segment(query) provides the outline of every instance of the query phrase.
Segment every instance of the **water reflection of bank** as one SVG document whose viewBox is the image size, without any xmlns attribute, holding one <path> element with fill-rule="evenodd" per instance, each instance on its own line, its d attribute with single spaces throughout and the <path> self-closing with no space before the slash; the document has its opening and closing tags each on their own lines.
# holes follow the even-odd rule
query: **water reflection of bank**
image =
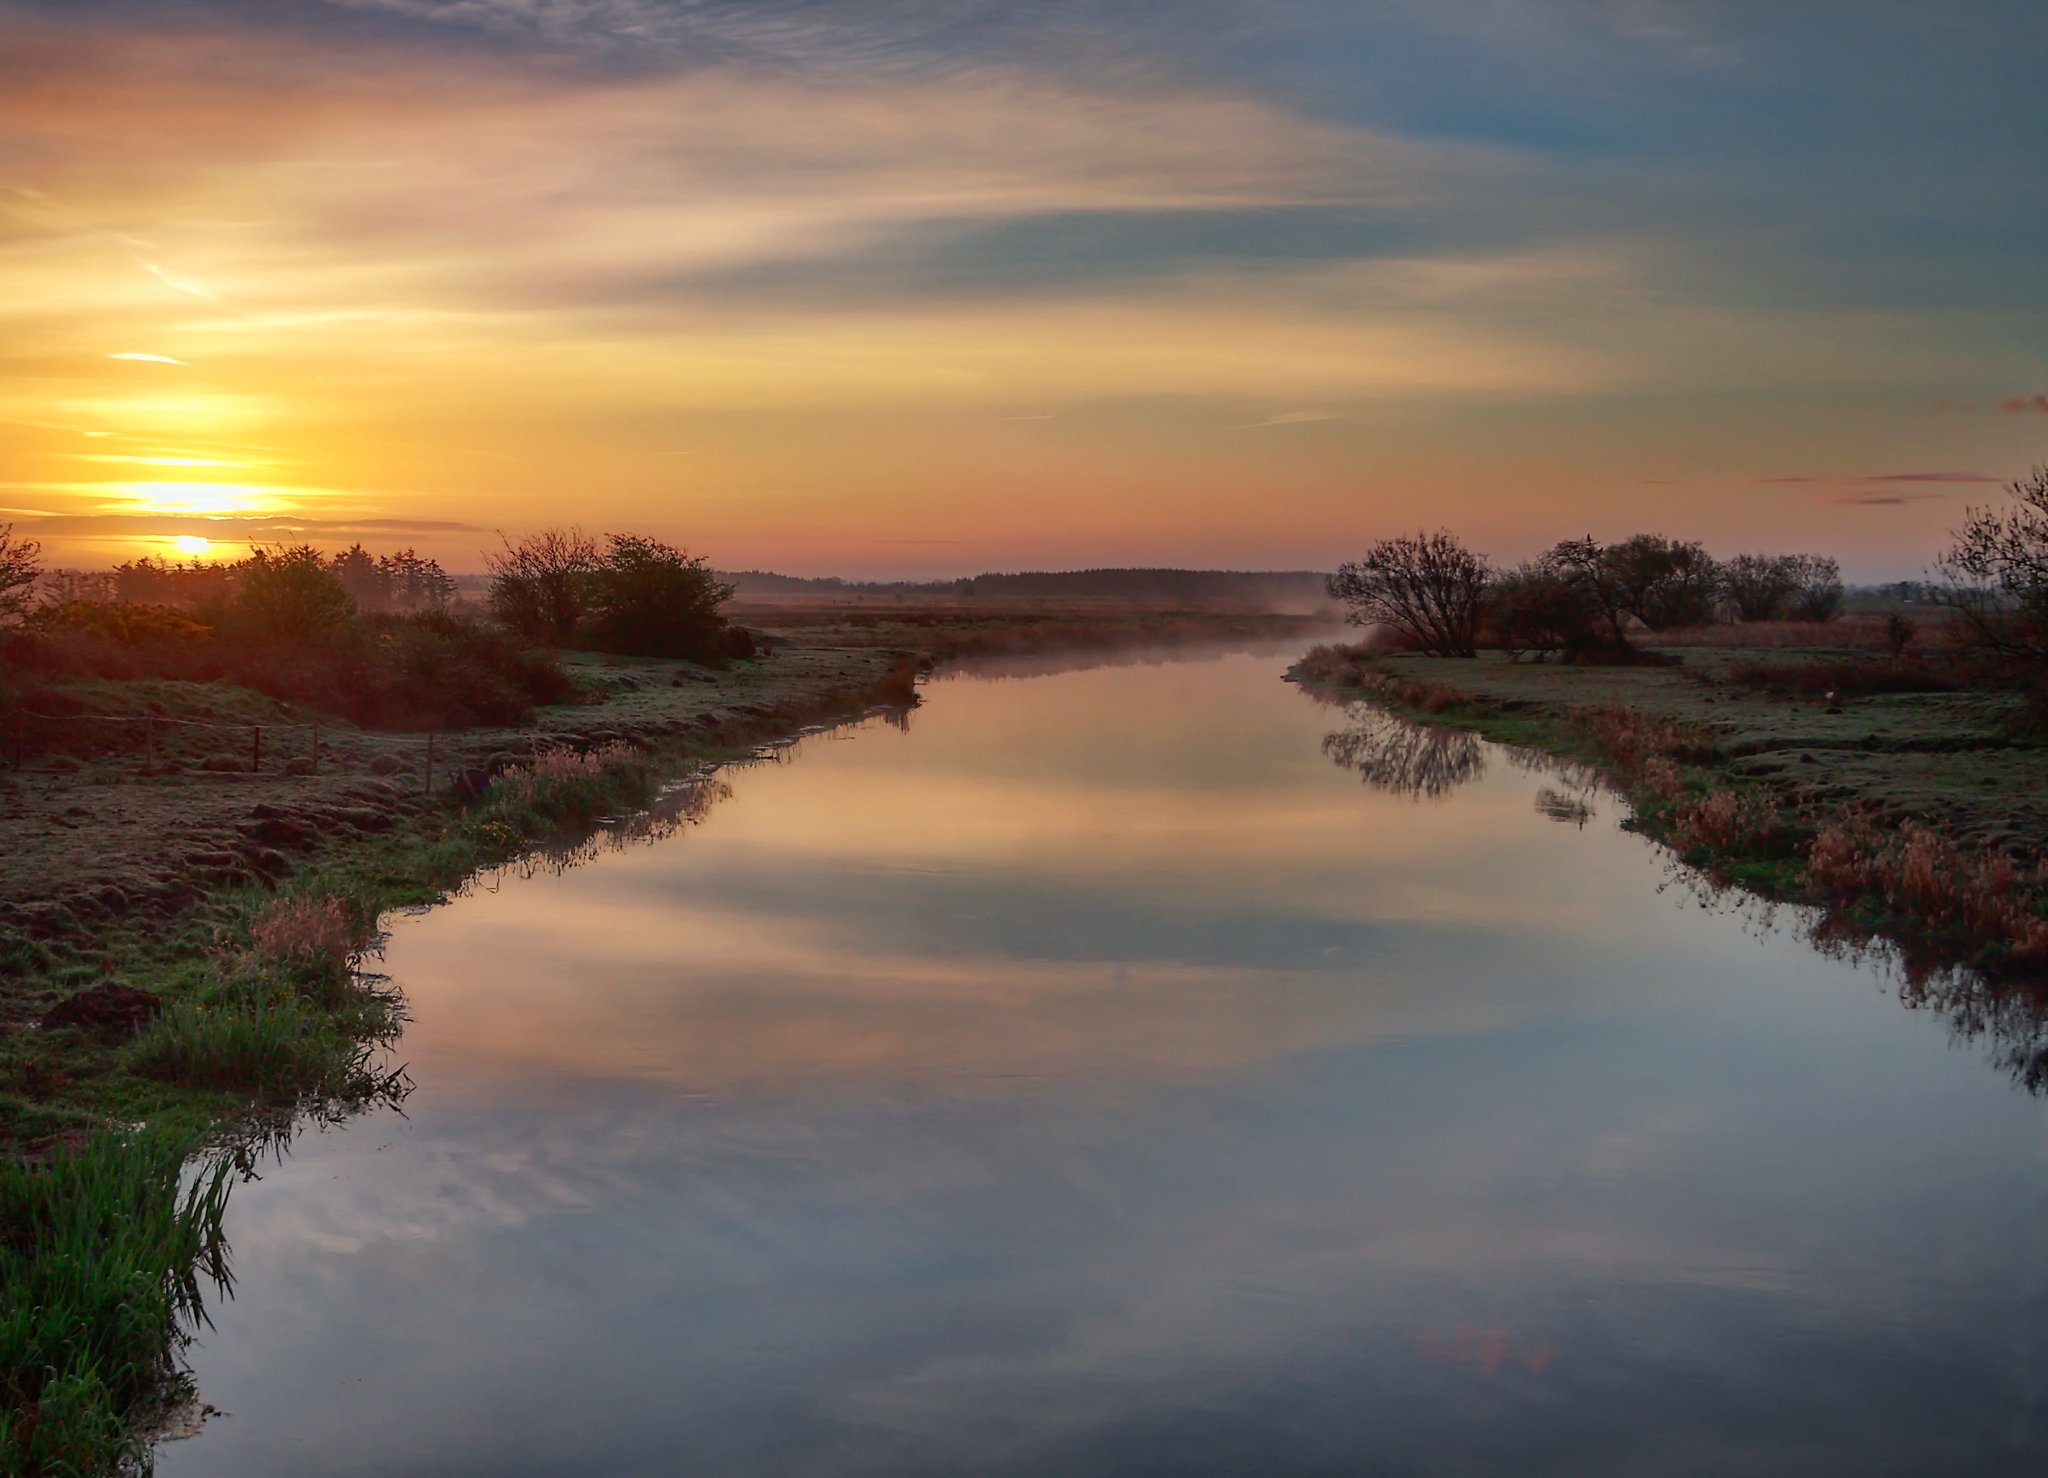
<svg viewBox="0 0 2048 1478">
<path fill-rule="evenodd" d="M 1822 909 L 1782 904 L 1713 877 L 1666 854 L 1667 888 L 1674 888 L 1698 906 L 1737 918 L 1747 932 L 1758 937 L 1786 928 L 1822 954 L 1871 969 L 1885 979 L 1908 1009 L 1926 1012 L 1943 1021 L 1953 1042 L 1979 1045 L 1993 1065 L 2030 1094 L 2048 1091 L 2048 989 L 1993 980 L 1971 969 L 1930 960 L 1890 942 L 1874 940 L 1851 922 Z M 1439 802 L 1485 776 L 1492 758 L 1545 779 L 1533 796 L 1536 812 L 1583 830 L 1598 813 L 1600 799 L 1619 795 L 1595 767 L 1539 751 L 1491 743 L 1463 729 L 1417 722 L 1362 700 L 1338 705 L 1346 722 L 1322 737 L 1322 753 L 1373 789 L 1421 801 Z"/>
</svg>

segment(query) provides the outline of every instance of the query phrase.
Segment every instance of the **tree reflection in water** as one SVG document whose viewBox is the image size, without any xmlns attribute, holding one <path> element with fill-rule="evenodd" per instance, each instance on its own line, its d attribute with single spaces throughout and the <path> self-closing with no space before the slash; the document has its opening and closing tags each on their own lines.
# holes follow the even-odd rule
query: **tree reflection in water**
<svg viewBox="0 0 2048 1478">
<path fill-rule="evenodd" d="M 1416 723 L 1379 708 L 1362 705 L 1349 710 L 1350 724 L 1322 738 L 1322 752 L 1341 768 L 1356 772 L 1364 783 L 1381 790 L 1418 799 L 1439 800 L 1486 772 L 1485 748 L 1477 736 L 1465 731 Z"/>
<path fill-rule="evenodd" d="M 1889 982 L 1906 1009 L 1929 1013 L 1945 1022 L 1951 1044 L 1981 1047 L 1987 1060 L 2018 1086 L 2034 1096 L 2048 1093 L 2048 989 L 2037 983 L 1994 980 L 1971 968 L 1941 963 L 1871 935 L 1854 920 L 1826 910 L 1777 902 L 1716 879 L 1674 858 L 1667 859 L 1667 887 L 1679 888 L 1704 910 L 1739 918 L 1746 933 L 1761 939 L 1785 926 L 1788 920 L 1797 936 L 1821 955 L 1872 971 Z"/>
<path fill-rule="evenodd" d="M 1677 887 L 1701 907 L 1738 918 L 1746 931 L 1761 940 L 1790 922 L 1799 937 L 1822 954 L 1875 970 L 1892 982 L 1902 1005 L 1943 1019 L 1954 1042 L 1981 1045 L 1992 1064 L 2030 1094 L 2048 1093 L 2048 987 L 1989 979 L 1974 970 L 1942 964 L 1885 941 L 1875 939 L 1851 917 L 1812 908 L 1780 904 L 1735 885 L 1723 883 L 1667 854 L 1667 887 Z M 1491 745 L 1466 731 L 1417 723 L 1365 702 L 1345 706 L 1346 726 L 1323 736 L 1322 753 L 1372 787 L 1419 800 L 1440 800 L 1486 773 L 1489 749 L 1497 748 L 1512 766 L 1547 778 L 1534 797 L 1537 813 L 1582 829 L 1596 814 L 1596 799 L 1613 791 L 1596 768 L 1533 750 Z"/>
</svg>

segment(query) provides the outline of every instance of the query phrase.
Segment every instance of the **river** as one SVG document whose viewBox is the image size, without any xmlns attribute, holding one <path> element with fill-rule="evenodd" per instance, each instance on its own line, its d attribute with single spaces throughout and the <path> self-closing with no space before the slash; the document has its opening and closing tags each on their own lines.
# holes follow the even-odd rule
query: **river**
<svg viewBox="0 0 2048 1478">
<path fill-rule="evenodd" d="M 410 1003 L 399 1054 L 419 1086 L 404 1107 L 301 1133 L 230 1205 L 235 1285 L 189 1353 L 202 1396 L 223 1413 L 157 1455 L 164 1475 L 1162 1474 L 2037 1473 L 2048 1460 L 2048 1119 L 2015 1070 L 2010 1029 L 1906 1004 L 1883 965 L 1824 956 L 1796 925 L 1701 895 L 1599 795 L 1498 748 L 1319 705 L 1279 680 L 1286 656 L 1241 653 L 1050 672 L 941 675 L 906 722 L 871 717 L 676 793 L 659 823 L 490 877 L 449 905 L 391 920 L 382 966 Z"/>
</svg>

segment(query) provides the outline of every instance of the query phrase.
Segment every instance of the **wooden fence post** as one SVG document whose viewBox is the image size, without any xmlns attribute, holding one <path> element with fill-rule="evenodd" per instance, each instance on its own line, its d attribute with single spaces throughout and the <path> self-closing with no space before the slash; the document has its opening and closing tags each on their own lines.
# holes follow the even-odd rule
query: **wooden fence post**
<svg viewBox="0 0 2048 1478">
<path fill-rule="evenodd" d="M 319 724 L 317 718 L 313 721 L 312 735 L 311 774 L 317 776 L 319 772 L 320 746 L 319 735 Z"/>
<path fill-rule="evenodd" d="M 155 725 L 153 713 L 145 716 L 146 754 L 145 771 L 152 774 L 156 768 Z"/>
<path fill-rule="evenodd" d="M 427 742 L 425 782 L 425 793 L 431 796 L 432 792 L 434 757 L 435 735 L 430 731 Z"/>
<path fill-rule="evenodd" d="M 261 762 L 261 741 L 262 731 L 261 726 L 252 726 L 252 773 L 260 772 Z"/>
</svg>

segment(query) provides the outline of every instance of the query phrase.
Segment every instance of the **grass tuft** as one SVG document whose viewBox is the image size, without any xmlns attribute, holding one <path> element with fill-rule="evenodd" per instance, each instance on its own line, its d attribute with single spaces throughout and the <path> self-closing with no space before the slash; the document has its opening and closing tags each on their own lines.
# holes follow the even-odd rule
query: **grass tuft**
<svg viewBox="0 0 2048 1478">
<path fill-rule="evenodd" d="M 135 1453 L 134 1411 L 159 1396 L 192 1321 L 202 1317 L 199 1282 L 202 1273 L 224 1288 L 229 1280 L 221 1224 L 229 1189 L 227 1161 L 218 1161 L 180 1190 L 182 1164 L 195 1145 L 178 1136 L 100 1134 L 72 1153 L 38 1164 L 0 1162 L 0 1328 L 0 1474 L 7 1478 L 100 1472 L 109 1456 Z"/>
</svg>

